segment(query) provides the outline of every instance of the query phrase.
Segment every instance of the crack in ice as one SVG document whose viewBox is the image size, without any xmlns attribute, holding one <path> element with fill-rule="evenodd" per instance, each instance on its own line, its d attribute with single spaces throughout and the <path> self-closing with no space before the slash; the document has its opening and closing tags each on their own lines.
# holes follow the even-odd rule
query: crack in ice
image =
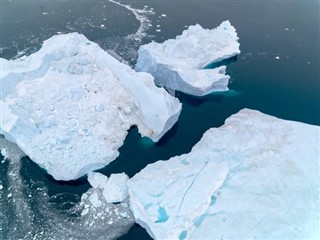
<svg viewBox="0 0 320 240">
<path fill-rule="evenodd" d="M 179 207 L 178 212 L 179 214 L 180 212 L 180 211 L 184 202 L 184 200 L 189 191 L 195 182 L 197 178 L 205 168 L 207 166 L 208 162 L 205 163 L 205 164 L 196 175 L 195 177 L 187 189 L 182 198 L 182 200 Z"/>
</svg>

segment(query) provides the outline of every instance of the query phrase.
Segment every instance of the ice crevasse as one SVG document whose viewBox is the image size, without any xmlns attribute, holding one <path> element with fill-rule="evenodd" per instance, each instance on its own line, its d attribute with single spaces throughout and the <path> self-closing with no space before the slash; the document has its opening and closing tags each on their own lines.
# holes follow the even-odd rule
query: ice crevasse
<svg viewBox="0 0 320 240">
<path fill-rule="evenodd" d="M 106 166 L 119 155 L 118 150 L 123 143 L 130 127 L 136 125 L 141 135 L 148 137 L 157 142 L 173 125 L 177 120 L 181 110 L 181 103 L 161 88 L 155 86 L 151 75 L 147 73 L 138 73 L 126 65 L 120 62 L 78 32 L 53 36 L 44 42 L 42 48 L 37 52 L 29 56 L 14 60 L 0 59 L 1 69 L 1 127 L 0 131 L 8 140 L 16 143 L 31 159 L 42 167 L 57 180 L 69 180 L 78 178 L 96 169 Z"/>
<path fill-rule="evenodd" d="M 189 153 L 174 157 L 166 161 L 159 161 L 149 165 L 129 180 L 128 185 L 131 206 L 136 222 L 143 226 L 154 239 L 320 239 L 319 216 L 319 179 L 319 147 L 320 127 L 297 122 L 282 120 L 253 110 L 243 109 L 238 113 L 228 118 L 222 127 L 209 129 Z"/>
</svg>

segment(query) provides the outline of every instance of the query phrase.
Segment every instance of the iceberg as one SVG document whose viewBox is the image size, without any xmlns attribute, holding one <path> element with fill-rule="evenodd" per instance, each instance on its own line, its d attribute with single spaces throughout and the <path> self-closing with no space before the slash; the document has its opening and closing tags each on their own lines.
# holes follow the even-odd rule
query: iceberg
<svg viewBox="0 0 320 240">
<path fill-rule="evenodd" d="M 147 72 L 153 75 L 155 79 L 155 83 L 159 86 L 163 86 L 168 89 L 180 91 L 191 95 L 202 96 L 210 93 L 214 91 L 224 91 L 228 90 L 229 77 L 226 73 L 226 66 L 222 66 L 211 69 L 205 69 L 210 65 L 217 63 L 234 56 L 240 53 L 239 47 L 238 38 L 235 28 L 231 25 L 229 21 L 224 21 L 216 29 L 204 29 L 198 24 L 191 26 L 175 39 L 169 39 L 162 43 L 151 42 L 140 47 L 138 53 L 138 58 L 135 69 L 138 71 Z"/>
<path fill-rule="evenodd" d="M 174 157 L 166 161 L 159 161 L 148 166 L 129 180 L 128 185 L 131 208 L 137 223 L 144 227 L 154 239 L 319 239 L 320 234 L 319 221 L 319 159 L 320 154 L 319 149 L 320 127 L 311 125 L 279 119 L 253 110 L 244 109 L 226 120 L 225 124 L 221 127 L 208 130 L 201 139 L 192 149 L 190 153 Z"/>
<path fill-rule="evenodd" d="M 77 33 L 57 35 L 45 41 L 39 51 L 27 57 L 25 56 L 15 60 L 0 59 L 1 68 L 1 128 L 0 133 L 7 139 L 15 143 L 34 161 L 43 168 L 57 180 L 69 180 L 78 178 L 92 171 L 107 165 L 119 155 L 118 150 L 123 143 L 129 129 L 133 125 L 137 126 L 141 135 L 148 137 L 157 142 L 174 124 L 177 120 L 181 110 L 181 103 L 167 93 L 164 89 L 155 86 L 151 75 L 147 73 L 138 73 L 125 64 L 121 63 L 84 36 Z"/>
</svg>

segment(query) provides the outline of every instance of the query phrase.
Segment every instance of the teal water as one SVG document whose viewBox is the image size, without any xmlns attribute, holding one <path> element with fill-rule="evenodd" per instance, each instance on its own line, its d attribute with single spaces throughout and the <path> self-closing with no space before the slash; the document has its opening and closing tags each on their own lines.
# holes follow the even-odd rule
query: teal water
<svg viewBox="0 0 320 240">
<path fill-rule="evenodd" d="M 131 129 L 124 144 L 120 149 L 120 157 L 99 172 L 109 175 L 116 172 L 125 172 L 131 177 L 150 163 L 188 152 L 208 128 L 221 126 L 226 118 L 244 108 L 252 108 L 280 118 L 312 124 L 320 125 L 320 57 L 319 53 L 320 39 L 320 3 L 316 1 L 155 1 L 125 1 L 136 8 L 142 8 L 146 5 L 154 9 L 155 14 L 147 15 L 153 25 L 147 33 L 153 36 L 143 38 L 141 42 L 131 42 L 125 39 L 127 35 L 135 32 L 139 25 L 133 14 L 123 7 L 104 1 L 1 1 L 1 26 L 0 57 L 13 58 L 21 51 L 28 53 L 35 51 L 40 47 L 42 41 L 59 32 L 77 31 L 86 35 L 89 39 L 98 43 L 105 49 L 112 49 L 132 65 L 135 61 L 136 51 L 140 44 L 155 40 L 160 42 L 180 34 L 187 25 L 198 23 L 207 28 L 214 28 L 227 18 L 234 25 L 240 38 L 241 54 L 233 61 L 228 62 L 227 72 L 231 77 L 230 92 L 216 93 L 203 97 L 194 97 L 178 92 L 177 96 L 183 104 L 183 109 L 177 124 L 156 144 L 140 137 L 136 128 Z M 22 196 L 35 195 L 41 189 L 45 188 L 50 198 L 50 206 L 58 211 L 70 208 L 80 199 L 81 194 L 90 188 L 85 178 L 71 182 L 56 182 L 28 158 L 22 158 L 19 172 L 23 191 Z M 0 220 L 0 238 L 5 239 L 12 226 L 19 222 L 10 212 L 20 203 L 5 200 L 10 188 L 15 183 L 10 183 L 8 173 L 10 167 L 7 160 L 0 164 L 0 180 L 5 189 L 0 194 L 0 215 L 6 220 Z M 48 211 L 40 197 L 27 202 L 34 215 L 35 226 L 43 226 L 49 215 L 40 211 Z M 144 229 L 136 225 L 122 239 L 151 239 Z M 161 32 L 156 31 L 158 24 Z M 166 18 L 160 15 L 167 14 Z"/>
</svg>

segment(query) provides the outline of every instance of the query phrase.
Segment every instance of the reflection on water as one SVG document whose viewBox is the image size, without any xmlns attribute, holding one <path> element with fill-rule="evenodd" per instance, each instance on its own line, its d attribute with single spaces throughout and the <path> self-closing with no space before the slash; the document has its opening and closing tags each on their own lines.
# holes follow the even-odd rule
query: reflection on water
<svg viewBox="0 0 320 240">
<path fill-rule="evenodd" d="M 222 61 L 216 61 L 212 63 L 211 63 L 204 67 L 204 69 L 211 69 L 216 68 L 222 66 L 227 66 L 237 61 L 238 56 L 237 55 L 230 58 L 221 60 Z"/>
</svg>

